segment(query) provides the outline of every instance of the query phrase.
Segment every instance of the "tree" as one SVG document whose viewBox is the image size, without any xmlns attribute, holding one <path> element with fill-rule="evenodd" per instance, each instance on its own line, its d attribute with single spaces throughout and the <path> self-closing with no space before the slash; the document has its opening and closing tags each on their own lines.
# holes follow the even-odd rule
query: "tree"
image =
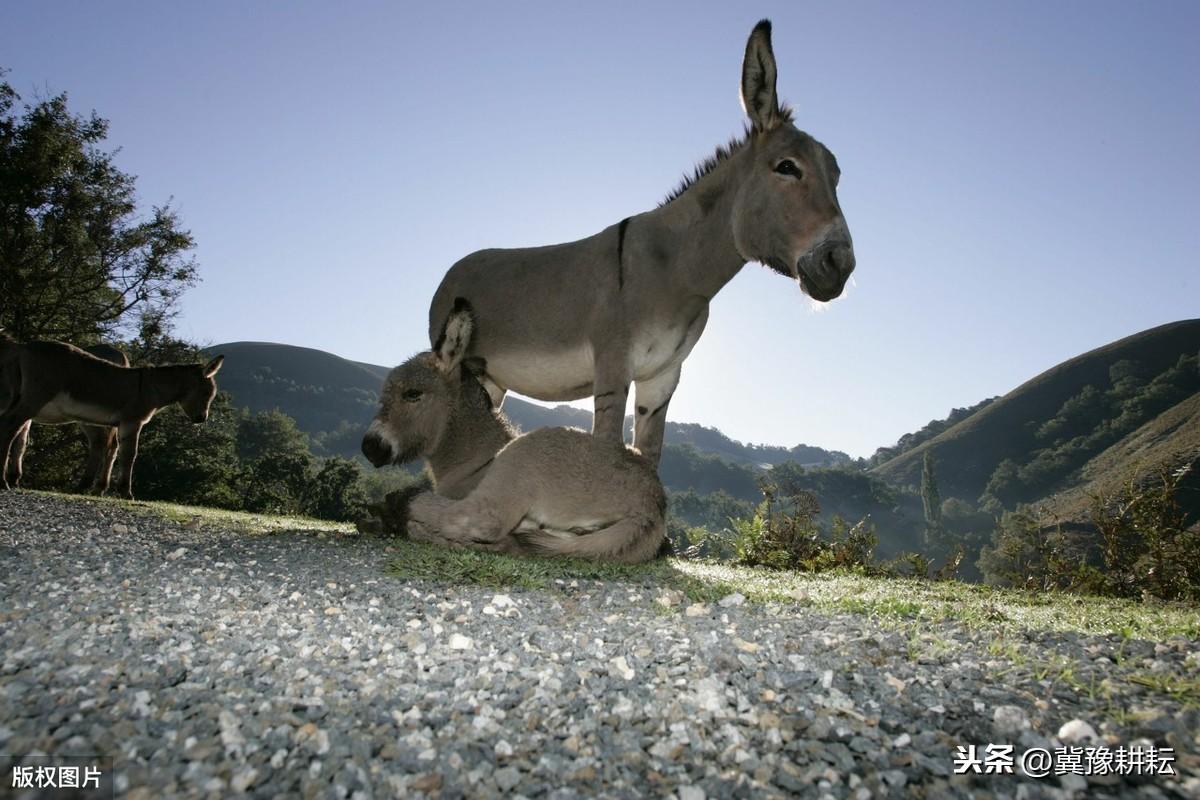
<svg viewBox="0 0 1200 800">
<path fill-rule="evenodd" d="M 941 549 L 943 545 L 941 511 L 942 505 L 934 468 L 934 464 L 931 452 L 927 450 L 923 456 L 923 465 L 921 485 L 920 490 L 923 506 L 925 525 L 925 539 L 926 545 L 931 551 Z"/>
<path fill-rule="evenodd" d="M 236 483 L 239 467 L 236 449 L 237 412 L 230 407 L 228 395 L 221 391 L 212 403 L 208 420 L 203 424 L 194 424 L 175 406 L 164 409 L 144 428 L 134 473 L 135 490 L 139 498 L 238 509 L 243 504 Z"/>
<path fill-rule="evenodd" d="M 0 82 L 0 325 L 20 340 L 53 338 L 84 344 L 131 330 L 142 313 L 161 320 L 169 319 L 179 294 L 196 281 L 196 266 L 189 254 L 194 240 L 168 205 L 153 207 L 147 215 L 138 211 L 134 177 L 116 168 L 113 152 L 102 150 L 109 124 L 94 113 L 86 117 L 71 113 L 64 93 L 15 111 L 20 97 L 8 82 Z"/>
<path fill-rule="evenodd" d="M 242 495 L 243 508 L 250 511 L 285 514 L 297 514 L 306 512 L 305 504 L 315 460 L 308 449 L 307 438 L 291 417 L 277 410 L 242 416 L 237 428 L 237 450 L 242 466 L 238 482 Z"/>
<path fill-rule="evenodd" d="M 318 518 L 345 521 L 352 521 L 366 513 L 367 496 L 359 481 L 360 468 L 354 461 L 337 456 L 327 459 L 311 481 L 307 505 L 309 513 Z"/>
</svg>

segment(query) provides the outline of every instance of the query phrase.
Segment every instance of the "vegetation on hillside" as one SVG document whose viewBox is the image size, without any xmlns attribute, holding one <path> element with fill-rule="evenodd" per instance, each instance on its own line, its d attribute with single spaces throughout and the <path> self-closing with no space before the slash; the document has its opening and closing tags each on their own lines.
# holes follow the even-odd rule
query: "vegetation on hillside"
<svg viewBox="0 0 1200 800">
<path fill-rule="evenodd" d="M 1055 415 L 1038 425 L 1033 433 L 1033 448 L 1024 458 L 1002 460 L 992 473 L 981 498 L 986 505 L 999 509 L 1045 497 L 1057 489 L 1089 460 L 1144 424 L 1200 390 L 1200 364 L 1197 356 L 1183 354 L 1171 366 L 1155 375 L 1141 363 L 1123 358 L 1111 366 L 1107 383 L 1099 386 L 1089 383 L 1062 403 Z"/>
<path fill-rule="evenodd" d="M 1065 524 L 1041 508 L 1026 506 L 1005 513 L 990 546 L 984 548 L 979 562 L 989 583 L 1035 589 L 1059 589 L 1121 597 L 1200 601 L 1200 528 L 1190 523 L 1183 502 L 1185 493 L 1196 493 L 1189 480 L 1200 467 L 1200 457 L 1176 470 L 1161 468 L 1148 476 L 1136 470 L 1129 473 L 1122 489 L 1118 493 L 1093 495 L 1089 525 Z"/>
<path fill-rule="evenodd" d="M 1196 382 L 1195 361 L 1200 334 L 1200 320 L 1184 320 L 1138 333 L 1071 359 L 1044 372 L 964 418 L 923 443 L 872 468 L 873 473 L 896 486 L 918 487 L 924 452 L 932 451 L 940 469 L 941 495 L 974 501 L 982 496 L 1003 462 L 1010 461 L 998 475 L 1001 492 L 1010 479 L 1015 490 L 1009 501 L 1035 493 L 1061 490 L 1075 480 L 1082 450 L 1095 456 L 1102 441 L 1113 443 L 1120 434 L 1166 410 L 1168 398 L 1158 392 L 1174 392 L 1175 403 L 1187 398 L 1176 391 Z M 1191 376 L 1177 370 L 1182 355 L 1191 361 Z M 1011 473 L 1027 468 L 1025 479 Z M 1094 432 L 1095 440 L 1082 441 Z"/>
</svg>

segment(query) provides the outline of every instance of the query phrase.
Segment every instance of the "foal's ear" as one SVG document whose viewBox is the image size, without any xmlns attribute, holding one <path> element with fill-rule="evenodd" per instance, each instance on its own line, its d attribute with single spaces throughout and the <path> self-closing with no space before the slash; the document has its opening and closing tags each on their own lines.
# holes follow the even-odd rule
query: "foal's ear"
<svg viewBox="0 0 1200 800">
<path fill-rule="evenodd" d="M 746 46 L 741 83 L 741 100 L 743 108 L 751 120 L 754 131 L 761 132 L 772 129 L 780 123 L 782 116 L 776 90 L 776 65 L 771 42 L 771 22 L 765 18 L 757 24 L 750 35 Z"/>
<path fill-rule="evenodd" d="M 474 325 L 473 313 L 469 303 L 462 297 L 457 298 L 441 334 L 434 348 L 434 353 L 439 367 L 443 372 L 448 374 L 458 367 L 465 356 L 472 336 Z"/>
<path fill-rule="evenodd" d="M 203 373 L 205 378 L 212 378 L 220 369 L 224 360 L 224 355 L 219 355 L 203 367 Z"/>
</svg>

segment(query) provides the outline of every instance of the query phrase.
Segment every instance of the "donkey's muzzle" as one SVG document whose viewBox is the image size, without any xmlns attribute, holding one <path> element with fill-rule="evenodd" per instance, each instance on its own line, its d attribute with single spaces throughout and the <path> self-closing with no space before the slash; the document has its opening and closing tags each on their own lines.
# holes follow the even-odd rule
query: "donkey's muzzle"
<svg viewBox="0 0 1200 800">
<path fill-rule="evenodd" d="M 848 279 L 856 264 L 853 248 L 849 241 L 841 240 L 827 240 L 799 260 L 797 269 L 802 287 L 807 294 L 814 299 L 823 302 L 834 299 L 841 294 Z"/>
<path fill-rule="evenodd" d="M 382 437 L 374 433 L 367 433 L 362 440 L 362 453 L 372 465 L 378 468 L 391 463 L 393 458 L 391 447 Z"/>
</svg>

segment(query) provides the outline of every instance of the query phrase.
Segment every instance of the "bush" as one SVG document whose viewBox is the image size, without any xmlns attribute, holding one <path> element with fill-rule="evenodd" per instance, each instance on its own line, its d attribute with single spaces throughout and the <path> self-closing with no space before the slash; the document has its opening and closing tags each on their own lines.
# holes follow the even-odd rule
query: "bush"
<svg viewBox="0 0 1200 800">
<path fill-rule="evenodd" d="M 735 563 L 747 566 L 760 566 L 773 569 L 815 572 L 838 568 L 868 570 L 871 566 L 874 548 L 878 542 L 874 527 L 865 519 L 850 527 L 839 517 L 834 518 L 829 536 L 824 537 L 816 519 L 821 510 L 815 495 L 809 491 L 791 487 L 783 501 L 777 501 L 778 485 L 763 482 L 764 499 L 752 517 L 733 520 L 732 546 Z"/>
<path fill-rule="evenodd" d="M 1132 598 L 1194 601 L 1200 599 L 1200 530 L 1197 525 L 1188 526 L 1178 495 L 1185 490 L 1197 462 L 1193 461 L 1175 469 L 1163 466 L 1147 475 L 1130 474 L 1119 492 L 1094 495 L 1088 525 L 1065 526 L 1040 511 L 1024 507 L 1004 515 L 994 534 L 992 547 L 984 547 L 978 563 L 987 583 L 1036 589 L 1058 589 Z"/>
</svg>

